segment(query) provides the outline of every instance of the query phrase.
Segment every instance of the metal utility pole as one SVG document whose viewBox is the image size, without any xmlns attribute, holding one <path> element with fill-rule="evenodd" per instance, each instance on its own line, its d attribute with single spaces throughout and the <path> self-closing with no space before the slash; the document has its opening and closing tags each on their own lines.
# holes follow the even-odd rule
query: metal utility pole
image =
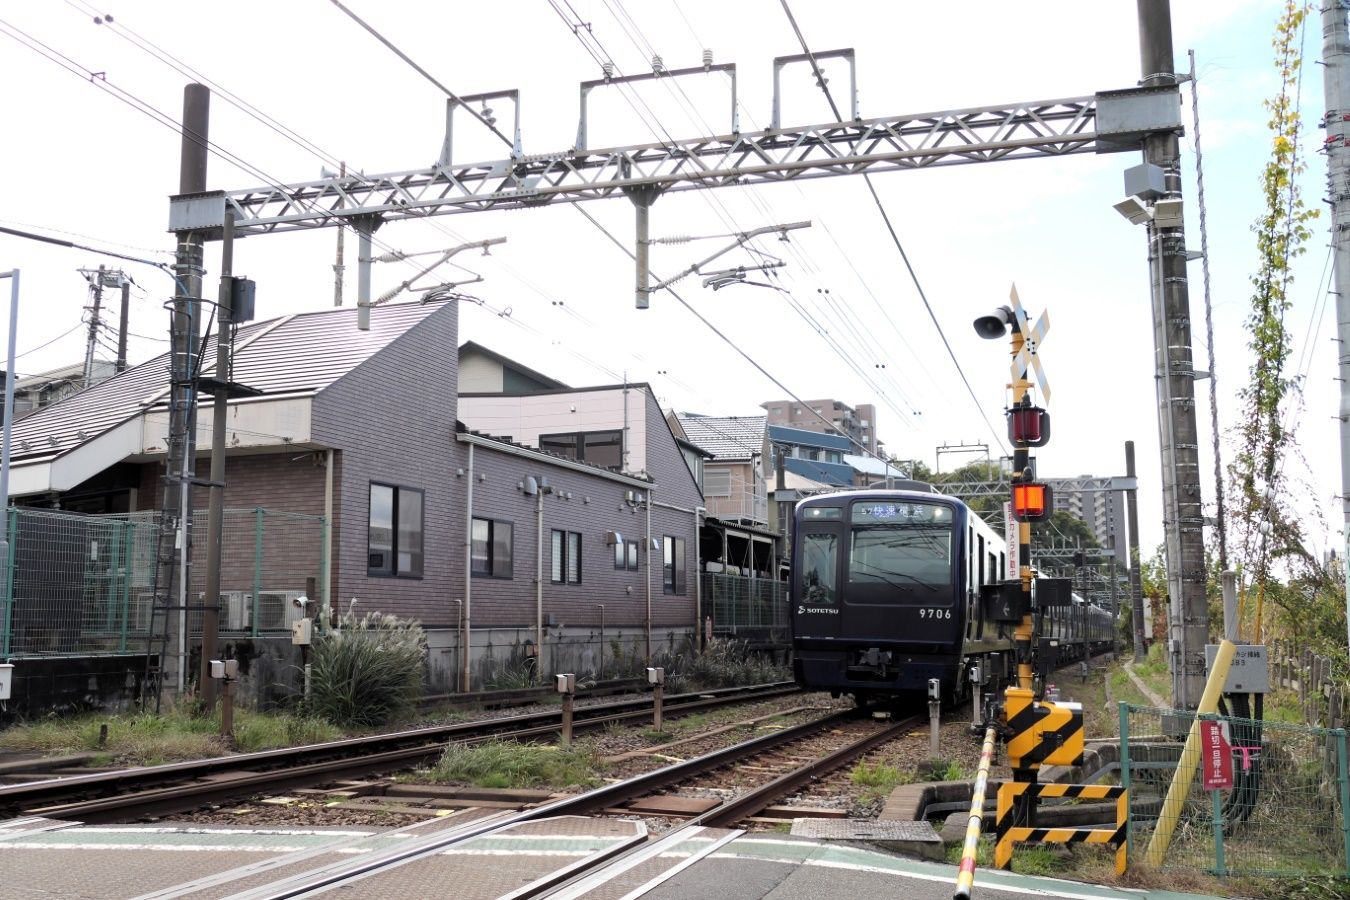
<svg viewBox="0 0 1350 900">
<path fill-rule="evenodd" d="M 335 276 L 334 305 L 340 307 L 343 302 L 343 282 L 345 269 L 344 258 L 344 249 L 345 227 L 339 226 L 337 231 L 335 263 L 333 267 Z M 346 173 L 346 164 L 343 160 L 340 164 L 339 180 L 345 179 Z"/>
<path fill-rule="evenodd" d="M 1350 37 L 1347 33 L 1347 1 L 1343 0 L 1325 0 L 1322 11 L 1325 114 L 1326 136 L 1324 146 L 1327 160 L 1328 178 L 1327 200 L 1331 208 L 1331 227 L 1337 320 L 1337 358 L 1341 396 L 1339 410 L 1341 449 L 1341 495 L 1344 525 L 1342 561 L 1346 574 L 1347 637 L 1350 642 L 1350 146 L 1347 142 L 1350 116 Z"/>
<path fill-rule="evenodd" d="M 1194 710 L 1204 688 L 1206 668 L 1204 652 L 1208 631 L 1202 503 L 1195 408 L 1191 329 L 1184 227 L 1160 227 L 1152 222 L 1148 223 L 1152 286 L 1156 371 L 1162 456 L 1162 474 L 1169 592 L 1173 626 L 1169 637 L 1174 706 Z M 1174 69 L 1169 0 L 1138 0 L 1142 84 L 1146 87 L 1175 86 L 1178 82 Z M 1166 199 L 1181 199 L 1181 179 L 1178 136 L 1170 130 L 1148 134 L 1143 141 L 1144 161 L 1164 169 Z"/>
<path fill-rule="evenodd" d="M 216 700 L 216 681 L 210 674 L 211 663 L 217 656 L 219 625 L 225 461 L 225 435 L 227 428 L 227 408 L 231 378 L 232 318 L 234 215 L 227 210 L 222 233 L 221 273 L 217 312 L 215 368 L 212 389 L 214 396 L 208 507 L 208 540 L 204 598 L 202 608 L 202 635 L 199 684 L 201 702 L 208 712 L 214 708 Z"/>
<path fill-rule="evenodd" d="M 1146 647 L 1145 617 L 1142 590 L 1142 557 L 1139 545 L 1137 499 L 1137 487 L 1126 490 L 1127 518 L 1130 560 L 1129 567 L 1130 589 L 1134 635 L 1134 660 L 1138 662 L 1144 660 Z M 1135 463 L 1134 441 L 1126 441 L 1125 446 L 1126 468 L 1127 478 L 1135 479 L 1136 475 Z"/>
</svg>

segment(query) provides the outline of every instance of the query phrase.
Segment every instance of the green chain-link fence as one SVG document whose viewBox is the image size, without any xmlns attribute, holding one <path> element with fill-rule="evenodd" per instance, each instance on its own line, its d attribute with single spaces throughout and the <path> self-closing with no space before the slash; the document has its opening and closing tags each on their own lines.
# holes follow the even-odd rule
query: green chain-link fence
<svg viewBox="0 0 1350 900">
<path fill-rule="evenodd" d="M 1155 832 L 1168 816 L 1175 830 L 1161 867 L 1233 875 L 1286 876 L 1330 875 L 1350 878 L 1350 782 L 1347 778 L 1347 743 L 1345 730 L 1220 716 L 1201 716 L 1223 723 L 1232 761 L 1232 788 L 1205 790 L 1201 771 L 1197 769 L 1183 804 L 1170 810 L 1163 803 L 1182 757 L 1193 767 L 1203 765 L 1200 752 L 1182 755 L 1184 743 L 1195 713 L 1120 704 L 1121 782 L 1130 790 L 1129 851 L 1131 865 L 1143 862 Z"/>
<path fill-rule="evenodd" d="M 155 512 L 145 512 L 116 516 L 92 516 L 49 510 L 10 507 L 5 526 L 12 551 L 3 573 L 3 593 L 0 597 L 0 653 L 12 658 L 140 653 L 145 650 L 154 599 L 155 558 L 158 535 Z M 256 508 L 224 510 L 220 611 L 221 632 L 229 636 L 253 636 L 287 632 L 298 611 L 293 600 L 327 579 L 326 523 L 323 518 Z M 187 606 L 199 606 L 204 600 L 207 514 L 201 509 L 193 514 L 195 558 L 187 591 Z M 189 613 L 189 631 L 200 634 L 202 613 L 198 610 Z M 177 605 L 176 589 L 172 590 L 170 604 Z"/>
</svg>

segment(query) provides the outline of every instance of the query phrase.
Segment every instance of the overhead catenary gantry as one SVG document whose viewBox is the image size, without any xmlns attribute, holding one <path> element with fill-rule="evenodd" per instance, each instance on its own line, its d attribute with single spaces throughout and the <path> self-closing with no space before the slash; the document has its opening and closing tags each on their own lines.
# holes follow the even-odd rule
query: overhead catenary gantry
<svg viewBox="0 0 1350 900">
<path fill-rule="evenodd" d="M 734 113 L 727 133 L 600 149 L 586 147 L 584 121 L 574 148 L 531 155 L 523 151 L 519 92 L 505 91 L 448 100 L 446 136 L 431 166 L 377 175 L 349 174 L 301 183 L 181 194 L 170 199 L 170 230 L 184 237 L 217 238 L 230 211 L 237 236 L 351 225 L 361 235 L 363 260 L 368 260 L 371 233 L 385 222 L 627 196 L 633 200 L 642 224 L 654 199 L 665 193 L 718 187 L 763 185 L 825 177 L 1025 159 L 1144 150 L 1146 159 L 1166 168 L 1168 198 L 1181 199 L 1177 139 L 1181 133 L 1179 83 L 1171 58 L 1170 10 L 1167 0 L 1139 0 L 1142 86 L 1069 97 L 873 118 L 861 118 L 851 78 L 850 120 L 803 126 L 773 126 L 762 131 L 740 132 Z M 1177 639 L 1175 702 L 1192 708 L 1204 682 L 1203 639 L 1191 640 L 1206 623 L 1203 573 L 1191 561 L 1203 558 L 1203 539 L 1188 510 L 1200 503 L 1193 406 L 1171 402 L 1159 406 L 1164 458 L 1164 495 L 1185 500 L 1186 510 L 1167 513 L 1168 565 L 1174 604 L 1188 625 Z M 1185 400 L 1194 391 L 1181 381 L 1191 373 L 1189 333 L 1171 326 L 1190 317 L 1184 274 L 1168 261 L 1162 302 L 1153 304 L 1158 375 L 1170 386 L 1165 396 Z M 515 105 L 515 130 L 508 158 L 474 163 L 454 162 L 452 126 L 455 110 L 467 103 L 501 98 Z M 625 82 L 689 75 L 736 74 L 734 65 L 714 66 L 706 53 L 702 68 L 668 71 L 655 60 L 651 75 L 624 76 Z M 841 58 L 853 66 L 852 50 L 775 59 L 774 108 L 780 110 L 778 70 L 803 59 Z M 1157 226 L 1169 246 L 1185 244 L 1180 223 Z M 369 263 L 364 261 L 360 281 L 362 310 L 369 306 Z M 639 298 L 649 241 L 637 241 Z M 622 81 L 608 72 L 604 80 L 583 84 L 581 92 Z"/>
</svg>

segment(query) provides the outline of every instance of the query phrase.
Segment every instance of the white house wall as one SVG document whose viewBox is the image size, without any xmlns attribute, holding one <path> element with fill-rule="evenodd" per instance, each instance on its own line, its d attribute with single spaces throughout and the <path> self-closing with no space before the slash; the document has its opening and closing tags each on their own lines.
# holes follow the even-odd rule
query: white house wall
<svg viewBox="0 0 1350 900">
<path fill-rule="evenodd" d="M 504 390 L 504 370 L 500 363 L 475 354 L 460 357 L 459 382 L 460 391 L 467 393 L 498 393 Z"/>
<path fill-rule="evenodd" d="M 515 442 L 538 447 L 540 436 L 548 434 L 614 430 L 624 430 L 625 393 L 620 387 L 613 390 L 539 394 L 519 396 L 459 396 L 459 418 L 472 430 L 495 436 L 508 437 Z M 643 473 L 648 471 L 646 428 L 646 391 L 642 388 L 629 388 L 626 394 L 628 428 L 623 438 L 627 459 L 626 472 Z"/>
<path fill-rule="evenodd" d="M 232 403 L 228 406 L 226 444 L 230 449 L 309 444 L 311 440 L 311 397 L 306 397 Z M 144 415 L 141 453 L 164 453 L 166 449 L 169 414 L 167 410 L 158 410 Z M 199 405 L 196 440 L 199 448 L 210 447 L 212 440 L 212 419 L 210 403 Z"/>
</svg>

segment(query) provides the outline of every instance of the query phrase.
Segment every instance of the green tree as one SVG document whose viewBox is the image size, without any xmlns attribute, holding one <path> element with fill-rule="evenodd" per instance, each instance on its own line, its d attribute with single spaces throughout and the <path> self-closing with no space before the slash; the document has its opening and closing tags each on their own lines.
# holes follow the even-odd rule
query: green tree
<svg viewBox="0 0 1350 900">
<path fill-rule="evenodd" d="M 1317 209 L 1305 209 L 1296 178 L 1305 169 L 1300 142 L 1302 124 L 1297 107 L 1297 92 L 1302 66 L 1298 37 L 1310 7 L 1286 0 L 1272 42 L 1281 85 L 1275 97 L 1266 101 L 1273 148 L 1260 180 L 1266 207 L 1252 229 L 1257 238 L 1258 268 L 1251 280 L 1254 289 L 1247 324 L 1252 361 L 1247 384 L 1241 392 L 1244 413 L 1237 431 L 1238 449 L 1230 468 L 1233 524 L 1241 563 L 1256 595 L 1278 604 L 1289 594 L 1272 586 L 1272 562 L 1278 559 L 1308 560 L 1300 517 L 1291 511 L 1284 464 L 1294 440 L 1286 429 L 1284 420 L 1296 383 L 1285 371 L 1292 345 L 1284 317 L 1290 306 L 1291 262 L 1303 253 Z"/>
</svg>

